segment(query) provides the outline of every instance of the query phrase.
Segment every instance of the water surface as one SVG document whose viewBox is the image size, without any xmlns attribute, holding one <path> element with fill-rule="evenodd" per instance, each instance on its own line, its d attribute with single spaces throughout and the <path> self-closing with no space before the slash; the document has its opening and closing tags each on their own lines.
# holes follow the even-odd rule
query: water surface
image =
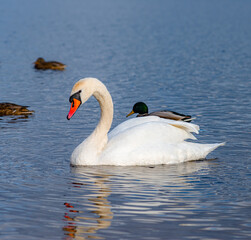
<svg viewBox="0 0 251 240">
<path fill-rule="evenodd" d="M 250 1 L 160 1 L 112 1 L 50 1 L 12 0 L 2 2 L 0 9 L 0 30 L 1 34 L 0 49 L 0 101 L 28 105 L 35 111 L 34 115 L 26 118 L 0 117 L 0 181 L 1 185 L 0 194 L 0 239 L 6 239 L 213 239 L 251 239 L 251 189 L 250 139 L 251 119 L 250 109 L 251 44 L 250 15 L 251 5 Z M 99 116 L 99 106 L 93 98 L 89 100 L 70 121 L 65 120 L 70 106 L 68 100 L 72 85 L 81 78 L 90 76 L 98 78 L 104 82 L 112 95 L 114 103 L 114 119 L 112 128 L 123 121 L 135 102 L 142 101 L 147 103 L 151 111 L 165 108 L 198 117 L 194 122 L 200 125 L 201 131 L 198 140 L 203 143 L 211 143 L 227 141 L 227 145 L 216 150 L 208 156 L 207 160 L 167 166 L 129 167 L 92 167 L 70 168 L 69 161 L 72 151 L 96 126 Z M 32 64 L 39 56 L 49 60 L 58 60 L 68 65 L 64 72 L 34 70 Z"/>
</svg>

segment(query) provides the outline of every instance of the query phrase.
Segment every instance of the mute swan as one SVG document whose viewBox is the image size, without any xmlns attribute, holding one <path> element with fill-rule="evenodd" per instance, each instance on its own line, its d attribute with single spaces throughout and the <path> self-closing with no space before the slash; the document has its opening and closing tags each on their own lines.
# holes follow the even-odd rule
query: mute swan
<svg viewBox="0 0 251 240">
<path fill-rule="evenodd" d="M 74 85 L 69 99 L 71 107 L 66 119 L 70 120 L 81 104 L 85 103 L 89 98 L 93 95 L 99 103 L 101 110 L 101 117 L 97 126 L 90 136 L 83 141 L 73 152 L 71 156 L 71 165 L 110 165 L 125 166 L 163 164 L 170 164 L 183 162 L 193 160 L 203 159 L 212 151 L 218 147 L 224 145 L 224 143 L 212 144 L 202 144 L 187 142 L 183 140 L 188 139 L 196 139 L 192 134 L 192 132 L 198 133 L 199 126 L 188 122 L 170 120 L 152 116 L 127 120 L 116 127 L 108 134 L 113 118 L 113 104 L 111 96 L 103 83 L 95 78 L 85 78 L 80 80 Z"/>
<path fill-rule="evenodd" d="M 171 119 L 179 121 L 191 122 L 192 120 L 191 116 L 178 113 L 173 111 L 165 110 L 148 113 L 148 109 L 147 105 L 143 102 L 136 102 L 138 103 L 134 104 L 132 111 L 125 117 L 127 117 L 135 113 L 140 113 L 136 116 L 138 117 L 153 116 L 157 116 L 162 118 Z"/>
<path fill-rule="evenodd" d="M 59 62 L 53 61 L 49 61 L 47 62 L 42 58 L 41 57 L 37 59 L 34 63 L 34 68 L 41 70 L 45 70 L 49 69 L 54 70 L 64 70 L 66 66 L 65 64 Z"/>
</svg>

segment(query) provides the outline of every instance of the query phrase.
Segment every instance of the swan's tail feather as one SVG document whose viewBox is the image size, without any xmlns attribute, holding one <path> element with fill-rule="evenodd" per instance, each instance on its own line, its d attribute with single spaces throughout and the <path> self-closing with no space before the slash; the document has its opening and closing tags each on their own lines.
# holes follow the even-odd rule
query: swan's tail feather
<svg viewBox="0 0 251 240">
<path fill-rule="evenodd" d="M 184 157 L 183 160 L 183 161 L 187 161 L 196 160 L 205 159 L 208 154 L 217 148 L 221 146 L 225 145 L 225 142 L 221 143 L 211 144 L 202 144 L 189 142 L 185 142 L 181 144 L 180 147 L 182 146 L 182 147 L 185 151 L 182 153 Z M 184 145 L 184 149 L 183 147 Z"/>
<path fill-rule="evenodd" d="M 210 144 L 208 144 L 212 146 L 211 147 L 212 151 L 219 147 L 219 146 L 223 146 L 227 143 L 225 142 L 221 142 L 223 143 Z"/>
<path fill-rule="evenodd" d="M 226 142 L 222 142 L 222 143 L 215 144 L 219 146 L 216 147 L 223 146 L 227 143 Z"/>
<path fill-rule="evenodd" d="M 221 142 L 223 143 L 209 144 L 205 144 L 204 146 L 206 147 L 205 152 L 205 157 L 211 152 L 215 150 L 217 148 L 221 146 L 223 146 L 227 143 L 225 142 Z"/>
</svg>

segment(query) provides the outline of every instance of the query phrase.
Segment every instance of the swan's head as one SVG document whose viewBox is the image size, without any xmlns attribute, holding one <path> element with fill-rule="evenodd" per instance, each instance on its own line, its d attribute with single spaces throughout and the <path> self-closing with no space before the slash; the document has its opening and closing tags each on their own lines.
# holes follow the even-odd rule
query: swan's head
<svg viewBox="0 0 251 240">
<path fill-rule="evenodd" d="M 148 113 L 148 109 L 147 105 L 143 102 L 136 102 L 138 103 L 134 104 L 132 111 L 125 117 L 127 117 L 135 113 L 143 114 Z"/>
<path fill-rule="evenodd" d="M 98 79 L 92 78 L 85 78 L 80 80 L 73 86 L 69 100 L 69 101 L 71 104 L 70 110 L 67 116 L 67 119 L 70 120 L 82 103 L 85 103 L 93 94 L 98 84 L 101 83 Z"/>
</svg>

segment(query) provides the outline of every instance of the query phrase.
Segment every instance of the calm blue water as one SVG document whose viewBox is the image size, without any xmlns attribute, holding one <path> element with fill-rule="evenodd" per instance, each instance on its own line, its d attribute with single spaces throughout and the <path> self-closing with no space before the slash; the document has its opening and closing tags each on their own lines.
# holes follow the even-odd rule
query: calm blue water
<svg viewBox="0 0 251 240">
<path fill-rule="evenodd" d="M 34 116 L 24 119 L 0 117 L 0 239 L 68 239 L 211 239 L 251 239 L 251 154 L 250 143 L 251 115 L 250 111 L 251 67 L 251 2 L 247 0 L 234 1 L 160 0 L 153 1 L 145 0 L 123 1 L 119 0 L 93 1 L 78 0 L 72 1 L 63 0 L 59 1 L 10 0 L 0 2 L 0 102 L 7 101 L 30 106 L 35 112 Z M 115 112 L 113 127 L 123 121 L 136 101 L 146 101 L 151 111 L 165 108 L 198 117 L 194 122 L 200 125 L 202 133 L 198 136 L 199 142 L 208 143 L 227 141 L 227 145 L 216 150 L 208 156 L 208 160 L 168 166 L 142 167 L 93 167 L 71 168 L 68 163 L 72 151 L 96 126 L 99 116 L 99 107 L 94 99 L 89 100 L 70 121 L 65 120 L 70 106 L 68 100 L 72 85 L 81 77 L 97 77 L 105 83 L 113 97 Z M 32 64 L 38 56 L 49 60 L 58 60 L 68 65 L 64 72 L 35 71 Z"/>
</svg>

